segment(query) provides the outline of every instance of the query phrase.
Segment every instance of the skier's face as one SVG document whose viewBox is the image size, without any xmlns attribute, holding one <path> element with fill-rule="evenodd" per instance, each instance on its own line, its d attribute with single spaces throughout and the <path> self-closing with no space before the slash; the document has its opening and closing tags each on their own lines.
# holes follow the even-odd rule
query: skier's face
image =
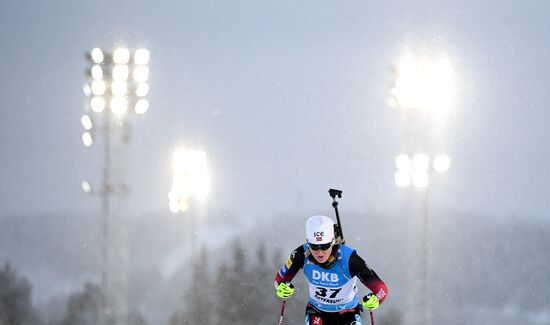
<svg viewBox="0 0 550 325">
<path fill-rule="evenodd" d="M 323 263 L 327 262 L 331 254 L 332 250 L 332 246 L 331 245 L 328 249 L 324 250 L 312 250 L 311 248 L 309 249 L 312 255 L 318 263 L 322 264 Z"/>
</svg>

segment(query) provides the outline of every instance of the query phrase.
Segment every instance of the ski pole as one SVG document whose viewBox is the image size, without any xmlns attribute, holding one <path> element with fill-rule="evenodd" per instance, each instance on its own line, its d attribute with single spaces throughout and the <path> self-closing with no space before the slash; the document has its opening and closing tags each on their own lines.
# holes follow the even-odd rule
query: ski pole
<svg viewBox="0 0 550 325">
<path fill-rule="evenodd" d="M 373 295 L 372 293 L 368 293 L 363 299 L 364 302 L 368 300 Z M 373 313 L 372 311 L 368 311 L 370 312 L 371 325 L 374 325 L 374 318 Z"/>
<path fill-rule="evenodd" d="M 373 313 L 374 312 L 370 311 L 371 325 L 374 325 L 374 318 Z"/>
<path fill-rule="evenodd" d="M 280 317 L 279 321 L 279 325 L 282 325 L 283 323 L 283 319 L 284 311 L 286 302 L 286 298 L 285 300 L 283 300 L 281 307 Z"/>
<path fill-rule="evenodd" d="M 332 205 L 335 210 L 335 212 L 337 219 L 338 231 L 341 238 L 342 243 L 345 243 L 344 236 L 342 228 L 339 214 L 338 209 L 338 202 L 336 198 L 336 197 L 341 198 L 342 196 L 342 192 L 341 190 L 333 189 L 329 189 L 329 195 L 333 198 L 333 202 Z"/>
</svg>

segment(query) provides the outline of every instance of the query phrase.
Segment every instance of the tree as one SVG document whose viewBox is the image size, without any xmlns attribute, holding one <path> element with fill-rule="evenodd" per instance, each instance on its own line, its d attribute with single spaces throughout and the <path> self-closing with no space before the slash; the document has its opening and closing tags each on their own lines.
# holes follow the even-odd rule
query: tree
<svg viewBox="0 0 550 325">
<path fill-rule="evenodd" d="M 87 282 L 84 287 L 83 291 L 71 295 L 68 302 L 67 312 L 61 323 L 62 325 L 79 324 L 85 325 L 90 324 L 90 325 L 98 323 L 98 315 L 101 299 L 101 290 L 97 285 Z"/>
<path fill-rule="evenodd" d="M 232 253 L 232 258 L 229 264 L 222 263 L 219 269 L 216 285 L 216 295 L 217 301 L 216 306 L 217 314 L 220 319 L 225 319 L 226 323 L 235 324 L 243 324 L 243 318 L 247 316 L 251 309 L 247 297 L 248 291 L 245 285 L 249 279 L 247 271 L 246 262 L 247 255 L 238 239 L 235 239 L 231 247 Z"/>
<path fill-rule="evenodd" d="M 274 293 L 273 281 L 276 270 L 281 266 L 281 251 L 275 252 L 272 259 L 268 254 L 265 243 L 245 246 L 241 240 L 235 239 L 230 247 L 223 251 L 231 256 L 229 260 L 222 259 L 216 268 L 215 285 L 211 285 L 211 281 L 208 272 L 206 253 L 204 249 L 193 268 L 192 278 L 184 292 L 181 309 L 172 316 L 170 325 L 198 324 L 233 324 L 248 325 L 265 324 L 277 321 L 281 303 Z M 304 305 L 296 303 L 287 304 L 286 319 L 293 320 L 303 319 Z M 307 290 L 300 291 L 297 287 L 297 298 L 292 301 L 306 301 Z M 249 256 L 254 256 L 252 263 Z M 219 248 L 216 254 L 220 253 Z"/>
<path fill-rule="evenodd" d="M 11 267 L 9 263 L 6 263 L 4 267 L 0 272 L 0 324 L 18 325 L 19 324 L 36 324 L 40 323 L 35 310 L 32 305 L 31 298 L 32 287 L 26 279 L 18 276 L 18 275 Z"/>
<path fill-rule="evenodd" d="M 101 304 L 101 290 L 98 285 L 86 281 L 83 291 L 72 294 L 69 299 L 66 314 L 59 324 L 64 325 L 70 325 L 74 324 L 85 325 L 93 325 L 98 324 L 98 317 Z M 130 311 L 128 318 L 127 324 L 134 325 L 145 325 L 146 323 L 142 316 L 137 311 Z"/>
<path fill-rule="evenodd" d="M 231 300 L 231 295 L 229 292 L 230 288 L 232 287 L 229 282 L 229 268 L 224 260 L 219 266 L 217 272 L 215 289 L 214 290 L 215 294 L 215 298 L 214 313 L 215 323 L 222 324 L 224 319 L 227 314 L 228 307 Z M 235 313 L 231 312 L 232 316 L 234 317 Z M 230 320 L 225 323 L 232 323 Z"/>
<path fill-rule="evenodd" d="M 193 265 L 192 274 L 192 278 L 182 298 L 183 304 L 183 310 L 177 311 L 172 317 L 170 324 L 173 325 L 196 324 L 211 324 L 212 316 L 212 305 L 210 279 L 208 272 L 208 257 L 207 251 L 203 246 L 198 257 Z"/>
<path fill-rule="evenodd" d="M 257 324 L 268 323 L 272 320 L 275 320 L 275 317 L 277 309 L 277 300 L 275 298 L 273 282 L 275 271 L 273 267 L 267 261 L 265 242 L 261 242 L 256 249 L 256 259 L 249 275 L 248 288 L 248 300 L 252 301 L 253 306 L 248 314 L 247 323 L 252 324 Z M 267 311 L 273 311 L 271 313 Z"/>
<path fill-rule="evenodd" d="M 219 267 L 216 285 L 217 299 L 216 308 L 217 320 L 225 319 L 225 323 L 247 325 L 265 324 L 276 320 L 279 302 L 274 293 L 273 280 L 275 272 L 272 264 L 267 262 L 266 244 L 244 246 L 240 240 L 236 239 L 232 246 L 232 258 L 228 263 L 224 262 Z M 252 264 L 249 259 L 251 255 L 255 257 Z"/>
</svg>

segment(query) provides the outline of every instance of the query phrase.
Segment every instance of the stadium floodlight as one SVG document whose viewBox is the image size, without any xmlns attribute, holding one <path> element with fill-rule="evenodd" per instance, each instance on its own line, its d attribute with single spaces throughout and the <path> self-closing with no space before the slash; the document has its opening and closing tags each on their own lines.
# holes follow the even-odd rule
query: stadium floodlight
<svg viewBox="0 0 550 325">
<path fill-rule="evenodd" d="M 103 97 L 95 96 L 91 99 L 90 105 L 93 111 L 97 113 L 100 113 L 104 111 L 106 105 L 105 104 L 105 100 Z"/>
<path fill-rule="evenodd" d="M 149 101 L 145 98 L 149 93 L 150 87 L 146 82 L 149 78 L 149 68 L 147 65 L 150 59 L 150 54 L 147 49 L 141 48 L 132 53 L 128 48 L 120 47 L 114 50 L 111 54 L 98 48 L 94 48 L 88 57 L 91 62 L 89 77 L 89 82 L 84 86 L 83 90 L 86 95 L 90 97 L 90 107 L 93 112 L 97 113 L 101 113 L 107 110 L 114 113 L 118 119 L 130 112 L 139 115 L 145 114 L 149 108 Z"/>
<path fill-rule="evenodd" d="M 113 60 L 115 64 L 128 64 L 130 57 L 130 51 L 126 48 L 124 48 L 120 47 L 122 48 L 117 48 L 113 53 Z"/>
<path fill-rule="evenodd" d="M 139 99 L 136 103 L 134 110 L 136 114 L 141 115 L 145 114 L 147 112 L 149 105 L 149 103 L 147 99 Z"/>
<path fill-rule="evenodd" d="M 409 53 L 402 57 L 397 66 L 395 84 L 391 91 L 391 97 L 388 103 L 391 107 L 398 106 L 404 108 L 416 108 L 430 110 L 434 113 L 446 112 L 454 102 L 454 82 L 453 69 L 450 61 L 448 57 L 444 56 L 434 58 L 422 57 L 417 57 Z"/>
<path fill-rule="evenodd" d="M 133 77 L 135 82 L 144 82 L 148 80 L 149 74 L 149 70 L 147 66 L 143 66 L 139 65 L 141 66 L 136 66 L 133 71 Z"/>
<path fill-rule="evenodd" d="M 136 96 L 140 97 L 144 97 L 148 94 L 149 90 L 149 85 L 146 83 L 139 83 L 139 84 L 136 89 L 135 94 L 136 92 Z"/>
<path fill-rule="evenodd" d="M 90 194 L 93 190 L 92 186 L 91 185 L 87 180 L 83 180 L 81 183 L 81 187 L 83 191 L 87 194 Z"/>
<path fill-rule="evenodd" d="M 413 165 L 412 161 L 407 154 L 401 154 L 397 156 L 395 160 L 396 168 L 397 166 L 398 170 L 408 171 L 412 171 L 413 167 Z"/>
<path fill-rule="evenodd" d="M 123 81 L 113 81 L 111 84 L 111 91 L 112 95 L 117 96 L 126 96 L 128 91 L 128 86 L 127 82 Z"/>
<path fill-rule="evenodd" d="M 206 165 L 206 156 L 204 152 L 196 150 L 188 149 L 178 149 L 174 154 L 173 166 L 174 170 L 177 174 L 194 173 L 203 172 Z"/>
<path fill-rule="evenodd" d="M 403 58 L 402 58 L 398 65 L 397 74 L 398 72 L 397 78 L 395 82 L 395 87 L 391 90 L 396 99 L 397 104 L 401 107 L 407 108 L 414 105 L 415 78 L 416 62 L 410 55 L 407 55 Z"/>
<path fill-rule="evenodd" d="M 138 65 L 143 65 L 148 64 L 150 56 L 149 51 L 146 49 L 137 49 L 134 55 L 134 63 Z"/>
<path fill-rule="evenodd" d="M 91 69 L 91 74 L 94 80 L 101 79 L 103 78 L 103 70 L 100 65 L 96 64 Z"/>
<path fill-rule="evenodd" d="M 423 170 L 417 170 L 413 172 L 411 176 L 412 182 L 413 185 L 418 188 L 425 188 L 428 186 L 429 180 L 429 175 L 427 171 Z"/>
<path fill-rule="evenodd" d="M 84 129 L 88 131 L 92 129 L 93 125 L 93 123 L 89 115 L 83 115 L 81 118 L 81 123 L 84 128 Z"/>
<path fill-rule="evenodd" d="M 112 72 L 112 76 L 113 80 L 118 81 L 125 81 L 128 79 L 129 73 L 129 69 L 128 65 L 124 64 L 119 64 L 115 65 Z"/>
<path fill-rule="evenodd" d="M 442 172 L 446 172 L 450 167 L 450 157 L 446 155 L 440 154 L 435 157 L 433 163 L 433 167 L 435 171 L 442 173 Z"/>
<path fill-rule="evenodd" d="M 126 114 L 128 110 L 128 100 L 124 97 L 118 96 L 116 96 L 111 98 L 110 107 L 112 112 L 116 115 L 120 117 Z"/>
<path fill-rule="evenodd" d="M 93 138 L 90 131 L 87 131 L 83 132 L 81 137 L 83 142 L 84 146 L 88 147 L 92 145 L 93 143 Z"/>
<path fill-rule="evenodd" d="M 398 169 L 394 176 L 395 183 L 399 187 L 409 187 L 411 184 L 418 188 L 425 188 L 429 185 L 430 175 L 430 158 L 425 154 L 419 153 L 414 155 L 412 159 L 406 154 L 401 154 L 396 157 L 395 162 L 397 169 Z M 439 155 L 434 159 L 433 166 L 434 170 L 441 172 L 448 170 L 450 158 L 444 155 Z"/>
<path fill-rule="evenodd" d="M 92 93 L 91 88 L 89 83 L 85 83 L 82 88 L 83 92 L 87 98 L 88 97 L 92 95 Z"/>
<path fill-rule="evenodd" d="M 95 48 L 85 55 L 89 65 L 87 69 L 87 82 L 82 89 L 89 100 L 89 107 L 85 107 L 87 112 L 101 114 L 101 117 L 89 116 L 81 118 L 81 122 L 85 130 L 81 137 L 85 146 L 91 146 L 95 140 L 96 135 L 102 135 L 103 154 L 102 165 L 103 173 L 101 189 L 98 193 L 102 200 L 101 219 L 101 242 L 102 247 L 101 264 L 101 289 L 102 299 L 99 307 L 98 324 L 116 323 L 124 324 L 127 310 L 127 300 L 125 296 L 127 281 L 126 275 L 117 270 L 117 280 L 110 280 L 111 264 L 110 250 L 114 247 L 124 251 L 124 238 L 116 244 L 111 243 L 110 236 L 116 234 L 109 229 L 114 216 L 111 201 L 118 200 L 117 205 L 124 205 L 127 199 L 128 185 L 126 184 L 124 155 L 119 155 L 129 143 L 131 127 L 129 121 L 129 116 L 145 114 L 149 108 L 149 102 L 146 98 L 149 91 L 149 85 L 140 83 L 149 78 L 149 69 L 146 65 L 149 61 L 149 51 L 141 48 L 133 53 L 128 49 L 120 47 L 115 49 L 111 52 Z M 91 185 L 83 182 L 81 186 L 85 192 L 92 192 Z M 117 305 L 117 312 L 112 311 L 113 305 Z M 136 72 L 135 67 L 141 67 Z M 138 78 L 136 83 L 134 73 Z M 125 254 L 120 250 L 118 254 Z"/>
<path fill-rule="evenodd" d="M 180 211 L 186 211 L 188 208 L 187 202 L 181 202 L 181 203 L 177 200 L 170 200 L 169 203 L 169 208 L 172 213 L 177 213 Z"/>
<path fill-rule="evenodd" d="M 98 48 L 94 48 L 90 53 L 92 60 L 94 63 L 99 64 L 103 62 L 104 60 L 104 55 L 102 50 Z"/>
<path fill-rule="evenodd" d="M 104 80 L 98 79 L 100 80 L 94 80 L 91 85 L 92 94 L 96 96 L 100 96 L 104 94 L 106 89 L 106 84 Z"/>
<path fill-rule="evenodd" d="M 403 170 L 398 170 L 395 174 L 394 178 L 395 182 L 398 187 L 406 187 L 410 186 L 411 182 L 411 174 L 409 171 Z"/>
<path fill-rule="evenodd" d="M 423 49 L 417 52 L 406 52 L 400 59 L 395 67 L 395 78 L 387 103 L 390 108 L 398 107 L 403 109 L 410 119 L 408 124 L 413 135 L 408 137 L 409 146 L 414 147 L 422 145 L 429 153 L 432 149 L 431 142 L 438 143 L 442 142 L 442 134 L 449 111 L 454 106 L 456 97 L 454 69 L 452 64 L 448 57 L 438 54 L 434 51 Z M 405 318 L 407 323 L 429 324 L 429 299 L 428 280 L 429 240 L 428 231 L 430 227 L 428 210 L 430 205 L 429 201 L 430 193 L 428 189 L 433 171 L 442 172 L 449 168 L 449 158 L 444 156 L 429 157 L 425 154 L 418 154 L 408 161 L 406 156 L 396 158 L 396 165 L 398 169 L 394 176 L 396 184 L 400 187 L 407 187 L 411 185 L 422 190 L 421 217 L 419 224 L 421 228 L 411 224 L 411 230 L 415 230 L 415 241 L 417 229 L 421 229 L 420 246 L 422 251 L 418 270 L 414 266 L 412 272 L 422 275 L 418 282 L 423 293 L 425 302 L 418 311 L 418 319 L 410 319 Z M 411 291 L 417 290 L 411 287 Z"/>
<path fill-rule="evenodd" d="M 208 171 L 206 155 L 203 151 L 187 149 L 177 149 L 173 155 L 173 165 L 174 175 L 171 189 L 169 195 L 169 206 L 171 211 L 175 213 L 179 212 L 183 212 L 187 210 L 189 205 L 189 199 L 194 198 L 200 200 L 204 199 L 209 192 L 210 184 L 210 177 Z"/>
</svg>

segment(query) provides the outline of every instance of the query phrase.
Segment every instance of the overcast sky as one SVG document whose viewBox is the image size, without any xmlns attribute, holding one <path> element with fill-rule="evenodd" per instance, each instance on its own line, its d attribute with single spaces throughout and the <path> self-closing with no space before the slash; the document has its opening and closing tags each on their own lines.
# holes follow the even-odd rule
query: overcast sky
<svg viewBox="0 0 550 325">
<path fill-rule="evenodd" d="M 181 144 L 207 152 L 213 181 L 209 204 L 221 210 L 235 211 L 254 218 L 296 209 L 312 211 L 329 209 L 328 187 L 343 188 L 347 208 L 396 213 L 404 195 L 394 184 L 394 156 L 406 147 L 403 112 L 387 107 L 392 79 L 391 69 L 406 49 L 425 49 L 448 56 L 453 65 L 459 94 L 441 142 L 452 159 L 450 171 L 433 181 L 433 208 L 480 212 L 489 216 L 524 214 L 535 217 L 547 217 L 550 174 L 550 148 L 548 141 L 550 82 L 549 1 L 290 1 L 17 1 L 0 2 L 0 198 L 0 217 L 15 214 L 72 213 L 99 213 L 99 201 L 86 196 L 79 187 L 82 178 L 100 184 L 100 146 L 83 148 L 80 137 L 82 127 L 79 122 L 87 101 L 82 89 L 88 64 L 83 54 L 95 46 L 111 50 L 116 44 L 151 49 L 149 111 L 144 117 L 131 117 L 133 132 L 127 171 L 131 188 L 130 205 L 132 213 L 168 211 L 172 151 Z"/>
</svg>

